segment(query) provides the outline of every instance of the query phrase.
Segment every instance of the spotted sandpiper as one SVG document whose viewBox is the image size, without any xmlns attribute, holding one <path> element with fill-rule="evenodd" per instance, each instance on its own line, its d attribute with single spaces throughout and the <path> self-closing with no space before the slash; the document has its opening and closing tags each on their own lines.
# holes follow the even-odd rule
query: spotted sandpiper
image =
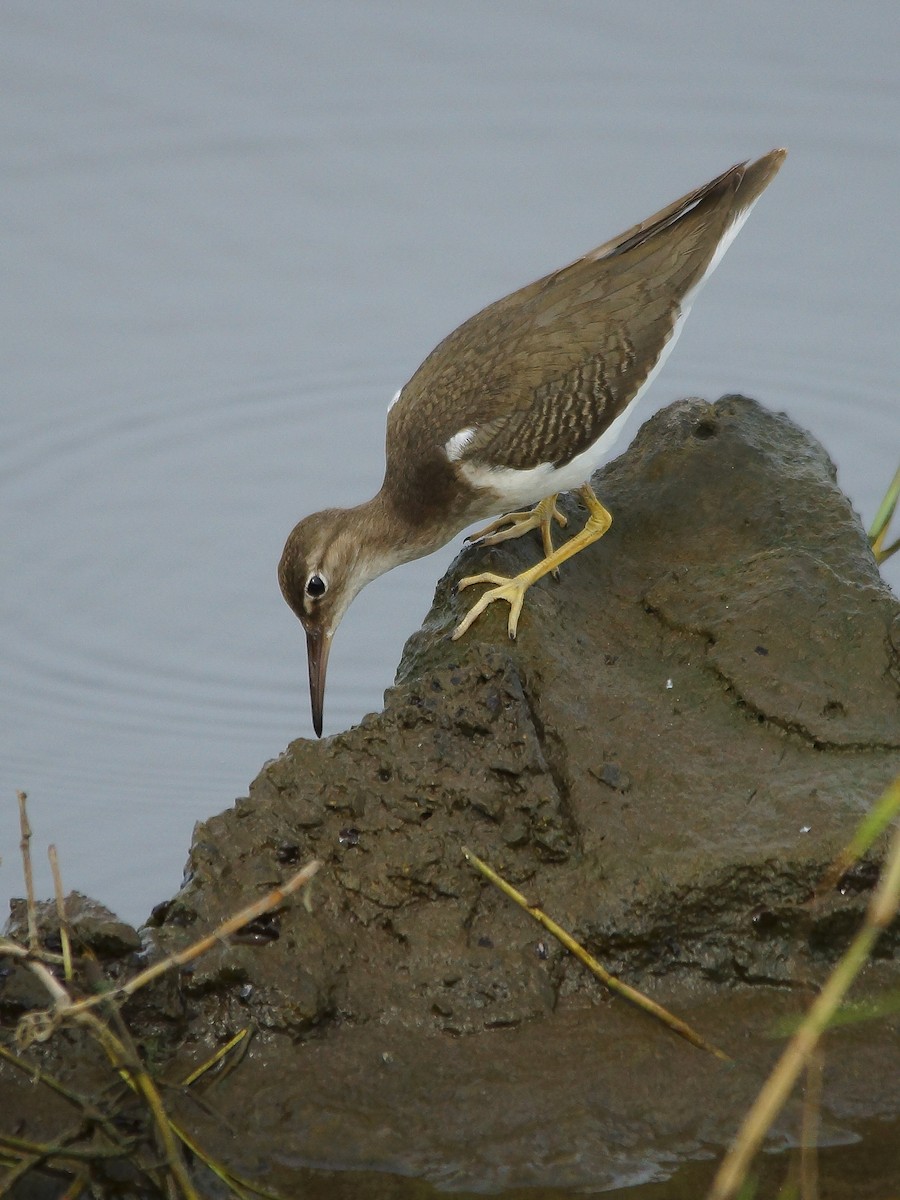
<svg viewBox="0 0 900 1200">
<path fill-rule="evenodd" d="M 397 565 L 434 552 L 470 523 L 505 513 L 468 539 L 489 545 L 539 530 L 545 555 L 536 565 L 512 578 L 486 573 L 461 579 L 458 587 L 491 584 L 452 633 L 458 639 L 490 604 L 500 599 L 509 603 L 508 634 L 514 637 L 527 588 L 604 534 L 612 520 L 587 481 L 613 445 L 631 408 L 646 391 L 677 340 L 697 290 L 718 264 L 755 203 L 781 166 L 786 150 L 777 149 L 752 162 L 741 163 L 565 267 L 484 308 L 441 342 L 394 398 L 387 417 L 385 477 L 376 497 L 351 509 L 327 509 L 301 520 L 288 537 L 278 570 L 281 590 L 306 631 L 313 726 L 321 737 L 326 668 L 332 637 L 350 603 L 365 584 Z M 551 539 L 552 522 L 567 523 L 555 505 L 558 494 L 577 487 L 589 514 L 583 529 L 555 550 Z"/>
</svg>

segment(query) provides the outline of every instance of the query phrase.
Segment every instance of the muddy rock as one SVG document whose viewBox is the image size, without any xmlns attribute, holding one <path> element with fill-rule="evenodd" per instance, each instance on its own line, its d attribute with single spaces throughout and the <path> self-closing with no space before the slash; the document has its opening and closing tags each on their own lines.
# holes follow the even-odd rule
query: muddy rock
<svg viewBox="0 0 900 1200">
<path fill-rule="evenodd" d="M 744 397 L 683 401 L 648 420 L 629 450 L 593 481 L 615 519 L 607 537 L 530 591 L 515 643 L 507 639 L 505 605 L 490 609 L 461 643 L 448 638 L 474 593 L 454 590 L 458 577 L 485 570 L 511 574 L 535 561 L 531 539 L 463 552 L 440 585 L 424 627 L 410 639 L 383 712 L 320 744 L 301 739 L 261 772 L 245 800 L 197 829 L 187 883 L 154 936 L 168 950 L 280 881 L 292 866 L 315 856 L 325 862 L 308 907 L 295 903 L 274 916 L 263 944 L 223 946 L 184 982 L 204 1028 L 224 1035 L 252 1016 L 282 1046 L 315 1037 L 323 1073 L 341 1070 L 353 1038 L 386 1046 L 400 1092 L 424 1086 L 411 1063 L 444 1063 L 457 1089 L 485 1085 L 479 1072 L 502 1045 L 529 1048 L 513 1070 L 522 1087 L 565 1087 L 573 1004 L 592 1028 L 604 1024 L 604 991 L 559 946 L 464 863 L 467 845 L 577 935 L 608 967 L 634 984 L 704 1010 L 731 1048 L 748 1040 L 735 998 L 750 989 L 758 1017 L 820 981 L 858 925 L 877 874 L 879 851 L 831 894 L 810 904 L 818 879 L 900 765 L 900 614 L 825 452 L 807 433 Z M 734 1125 L 738 1093 L 748 1100 L 761 1075 L 748 1068 L 739 1087 L 713 1064 L 697 1065 L 697 1109 L 658 1131 L 690 1157 L 707 1137 L 725 1143 Z M 362 1158 L 415 1173 L 413 1161 L 440 1159 L 439 1138 L 384 1152 L 384 1129 L 354 1136 Z M 654 1050 L 651 1089 L 672 1087 L 675 1058 Z M 897 1116 L 896 1095 L 872 1089 L 863 1116 Z M 611 1070 L 608 1044 L 601 1086 L 617 1092 L 630 1069 L 626 1053 Z M 322 1158 L 316 1134 L 292 1136 L 295 1157 Z M 618 1013 L 642 1044 L 660 1045 L 636 1013 Z M 304 1107 L 335 1104 L 304 1072 Z M 553 1151 L 584 1140 L 576 1117 Z M 514 1137 L 484 1114 L 485 1139 Z M 896 929 L 878 947 L 886 965 L 897 946 Z M 424 1124 L 448 1129 L 419 1095 Z M 447 1035 L 467 1035 L 449 1064 Z M 564 509 L 576 529 L 584 515 L 570 499 Z M 705 1103 L 717 1090 L 721 1110 L 711 1117 Z M 520 1031 L 512 1043 L 494 1041 L 504 1029 Z M 651 1129 L 634 1162 L 655 1142 Z"/>
<path fill-rule="evenodd" d="M 142 945 L 140 936 L 136 930 L 122 921 L 105 906 L 77 891 L 71 891 L 64 900 L 67 925 L 77 948 L 87 949 L 100 959 L 121 959 L 140 950 Z M 36 923 L 43 944 L 58 951 L 60 947 L 60 922 L 55 902 L 38 902 L 35 912 Z M 4 930 L 5 934 L 23 943 L 28 941 L 26 901 L 14 898 L 10 903 L 10 918 Z"/>
<path fill-rule="evenodd" d="M 245 799 L 196 828 L 184 887 L 145 930 L 156 954 L 178 950 L 281 882 L 312 857 L 324 864 L 306 900 L 295 898 L 192 965 L 164 995 L 167 1026 L 180 1031 L 173 1069 L 182 1072 L 248 1024 L 259 1031 L 247 1062 L 217 1088 L 215 1110 L 238 1121 L 244 1167 L 291 1191 L 299 1164 L 318 1162 L 426 1178 L 444 1187 L 603 1186 L 662 1178 L 726 1145 L 778 1047 L 768 1037 L 774 1015 L 800 1011 L 858 926 L 879 872 L 880 846 L 829 894 L 811 902 L 818 880 L 900 765 L 900 606 L 881 579 L 864 533 L 821 446 L 789 420 L 741 396 L 682 401 L 648 420 L 627 452 L 592 481 L 615 519 L 608 535 L 529 591 L 516 642 L 506 638 L 506 605 L 494 605 L 459 643 L 448 638 L 476 591 L 455 592 L 459 577 L 487 570 L 510 575 L 536 561 L 533 539 L 464 551 L 441 582 L 425 626 L 409 640 L 383 712 L 320 744 L 301 738 L 261 771 Z M 846 1048 L 829 1059 L 822 1126 L 836 1141 L 858 1139 L 864 1122 L 900 1120 L 896 1042 L 886 1021 L 834 1035 Z M 609 969 L 673 1006 L 738 1059 L 731 1068 L 682 1043 L 606 992 L 540 928 L 467 865 L 462 848 L 468 846 L 578 937 Z M 897 928 L 885 934 L 864 983 L 876 996 L 896 983 Z M 159 1031 L 164 1024 L 146 997 L 135 1019 Z M 585 518 L 571 498 L 563 504 L 571 529 Z M 790 1112 L 776 1132 L 776 1145 L 793 1138 Z M 205 1134 L 225 1138 L 219 1118 Z"/>
<path fill-rule="evenodd" d="M 515 643 L 505 637 L 506 606 L 493 606 L 460 643 L 447 637 L 474 595 L 453 590 L 462 573 L 519 570 L 534 560 L 532 539 L 463 553 L 440 585 L 425 627 L 411 638 L 382 713 L 321 744 L 301 739 L 261 772 L 244 801 L 198 828 L 191 854 L 189 880 L 157 934 L 162 947 L 177 943 L 284 879 L 289 864 L 315 856 L 326 862 L 310 909 L 293 905 L 273 919 L 263 947 L 225 947 L 196 970 L 191 985 L 231 1010 L 237 986 L 266 1026 L 295 1034 L 333 1019 L 467 1033 L 538 1019 L 552 1011 L 560 996 L 591 987 L 583 971 L 466 866 L 461 849 L 467 845 L 574 931 L 602 960 L 640 985 L 652 977 L 790 985 L 801 953 L 814 974 L 834 959 L 865 906 L 866 889 L 844 890 L 813 910 L 806 905 L 820 876 L 900 764 L 900 656 L 893 640 L 899 605 L 881 580 L 863 532 L 821 447 L 790 422 L 741 397 L 727 397 L 713 406 L 695 399 L 674 405 L 647 422 L 628 452 L 598 475 L 594 484 L 615 518 L 607 537 L 530 591 Z M 571 501 L 565 510 L 576 529 L 584 516 Z"/>
</svg>

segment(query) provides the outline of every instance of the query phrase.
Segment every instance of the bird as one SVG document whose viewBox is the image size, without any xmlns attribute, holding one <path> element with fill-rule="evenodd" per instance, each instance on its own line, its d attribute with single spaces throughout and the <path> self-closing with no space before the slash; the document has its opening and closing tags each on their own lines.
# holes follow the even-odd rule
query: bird
<svg viewBox="0 0 900 1200">
<path fill-rule="evenodd" d="M 679 336 L 698 289 L 715 269 L 760 196 L 781 167 L 787 150 L 775 149 L 757 159 L 739 163 L 566 266 L 488 305 L 449 334 L 429 355 L 393 399 L 387 414 L 384 480 L 375 497 L 354 507 L 325 509 L 301 520 L 288 536 L 277 571 L 281 592 L 305 629 L 312 721 L 317 738 L 322 735 L 326 672 L 333 636 L 351 602 L 365 585 L 392 568 L 435 551 L 473 523 L 495 518 L 467 540 L 491 546 L 534 530 L 541 535 L 543 558 L 513 578 L 488 572 L 460 579 L 458 589 L 490 584 L 451 634 L 459 639 L 488 606 L 501 600 L 509 604 L 507 632 L 514 639 L 527 588 L 604 535 L 613 519 L 591 488 L 590 477 L 612 448 L 629 413 L 653 381 Z M 567 524 L 557 505 L 558 494 L 577 489 L 588 514 L 583 528 L 554 549 L 553 526 Z"/>
</svg>

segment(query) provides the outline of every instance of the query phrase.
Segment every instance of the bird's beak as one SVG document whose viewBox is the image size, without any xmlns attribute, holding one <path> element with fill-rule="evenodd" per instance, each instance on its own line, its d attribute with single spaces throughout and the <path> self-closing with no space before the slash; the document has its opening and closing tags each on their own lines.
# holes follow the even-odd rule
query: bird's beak
<svg viewBox="0 0 900 1200">
<path fill-rule="evenodd" d="M 313 726 L 317 737 L 322 737 L 323 708 L 327 665 L 332 636 L 330 631 L 319 629 L 307 630 L 307 646 L 310 692 Z"/>
</svg>

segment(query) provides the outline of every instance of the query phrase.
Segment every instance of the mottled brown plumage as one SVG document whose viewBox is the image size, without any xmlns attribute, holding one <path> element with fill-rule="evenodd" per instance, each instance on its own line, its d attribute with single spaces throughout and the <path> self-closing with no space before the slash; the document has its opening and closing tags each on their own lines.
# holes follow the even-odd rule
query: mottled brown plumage
<svg viewBox="0 0 900 1200">
<path fill-rule="evenodd" d="M 513 635 L 526 586 L 604 532 L 611 518 L 588 489 L 582 493 L 591 513 L 589 530 L 549 554 L 554 495 L 588 479 L 627 409 L 636 400 L 674 341 L 696 290 L 716 264 L 753 204 L 781 166 L 785 152 L 778 149 L 752 163 L 738 165 L 567 266 L 486 307 L 443 340 L 402 389 L 387 418 L 385 479 L 376 498 L 351 510 L 329 510 L 303 520 L 289 537 L 278 573 L 282 591 L 307 630 L 314 725 L 320 734 L 325 668 L 331 637 L 350 601 L 365 583 L 396 564 L 432 552 L 470 523 L 516 506 L 549 499 L 536 518 L 518 512 L 482 531 L 491 543 L 540 526 L 547 554 L 537 567 L 485 594 L 455 633 L 458 637 L 491 600 L 506 599 L 511 605 L 509 631 Z M 495 576 L 461 582 L 496 582 Z"/>
</svg>

